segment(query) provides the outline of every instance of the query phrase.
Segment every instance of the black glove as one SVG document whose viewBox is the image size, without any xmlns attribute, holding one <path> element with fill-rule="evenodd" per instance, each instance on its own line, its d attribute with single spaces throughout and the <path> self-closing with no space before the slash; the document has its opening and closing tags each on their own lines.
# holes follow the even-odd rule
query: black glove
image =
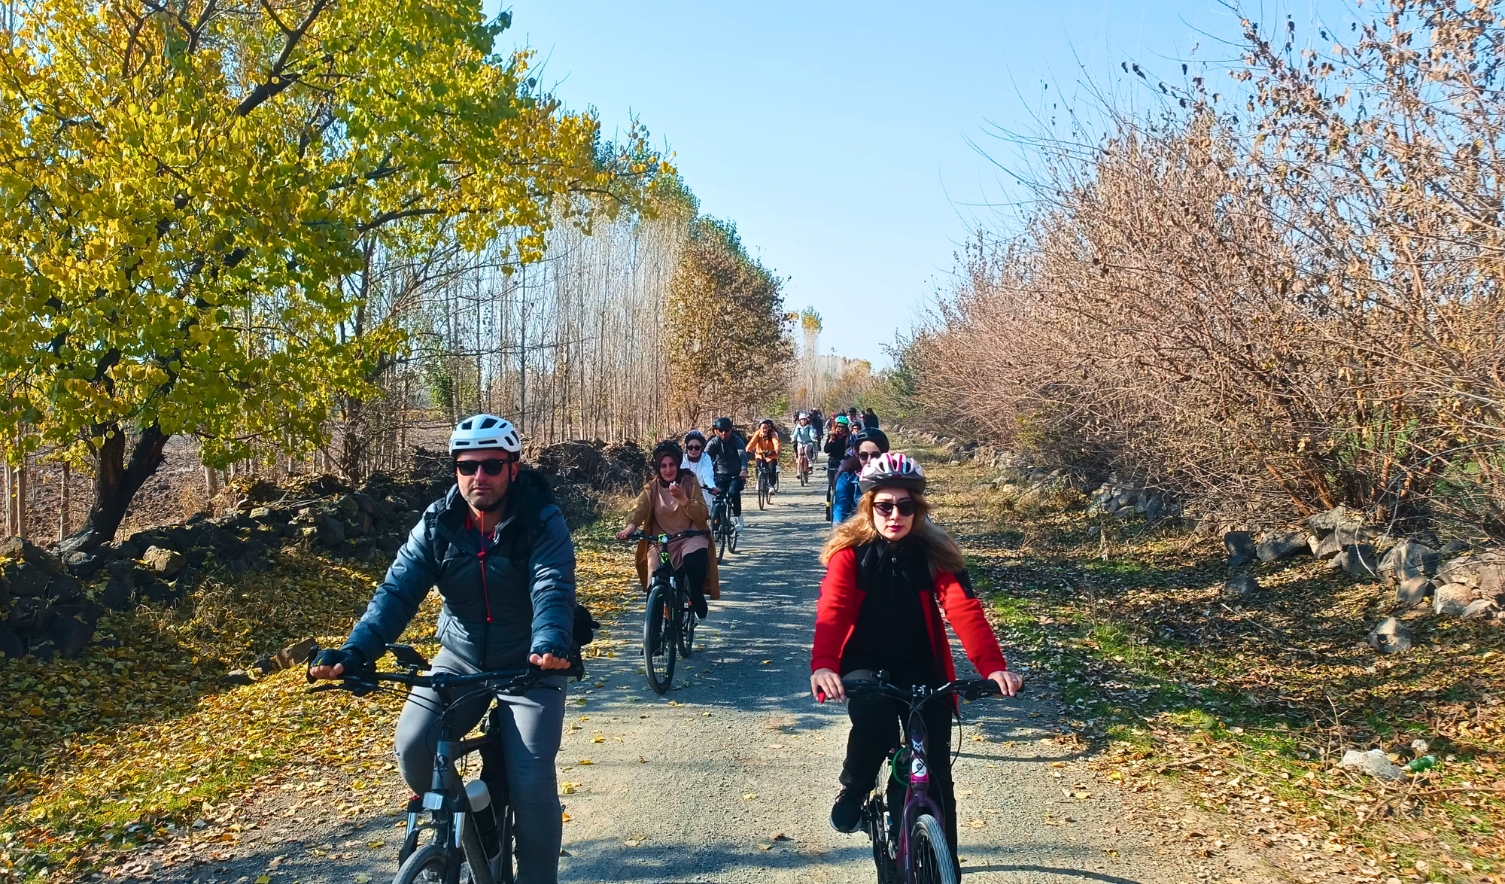
<svg viewBox="0 0 1505 884">
<path fill-rule="evenodd" d="M 363 653 L 356 648 L 344 649 L 331 649 L 323 649 L 310 663 L 310 667 L 343 665 L 342 675 L 347 676 L 356 675 L 370 666 Z"/>
</svg>

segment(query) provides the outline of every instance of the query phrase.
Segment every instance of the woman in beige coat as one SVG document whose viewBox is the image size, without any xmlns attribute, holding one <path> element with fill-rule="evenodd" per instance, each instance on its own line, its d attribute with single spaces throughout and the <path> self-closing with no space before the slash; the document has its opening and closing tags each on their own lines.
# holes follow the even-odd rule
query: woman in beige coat
<svg viewBox="0 0 1505 884">
<path fill-rule="evenodd" d="M 656 473 L 645 485 L 637 499 L 627 524 L 617 537 L 624 540 L 640 528 L 647 535 L 672 534 L 693 529 L 709 531 L 709 510 L 694 473 L 680 469 L 684 454 L 674 441 L 666 441 L 655 447 L 650 460 Z M 708 535 L 675 539 L 669 543 L 669 554 L 674 567 L 684 572 L 690 591 L 692 608 L 702 621 L 708 617 L 707 599 L 720 599 L 719 578 Z M 656 560 L 660 553 L 656 545 L 645 540 L 638 543 L 636 554 L 636 563 L 640 584 L 646 589 L 651 571 L 650 554 Z"/>
</svg>

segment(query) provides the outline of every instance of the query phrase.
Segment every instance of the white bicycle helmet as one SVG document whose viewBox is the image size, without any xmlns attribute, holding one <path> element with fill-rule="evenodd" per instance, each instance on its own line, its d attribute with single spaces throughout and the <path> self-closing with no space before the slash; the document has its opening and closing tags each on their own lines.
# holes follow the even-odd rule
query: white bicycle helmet
<svg viewBox="0 0 1505 884">
<path fill-rule="evenodd" d="M 518 455 L 522 449 L 520 438 L 514 426 L 506 419 L 488 414 L 478 414 L 460 421 L 453 430 L 449 442 L 449 452 L 453 455 L 462 451 L 482 449 L 501 449 Z"/>
<path fill-rule="evenodd" d="M 899 452 L 888 452 L 870 460 L 860 473 L 859 480 L 860 491 L 864 494 L 876 488 L 902 488 L 915 493 L 923 493 L 926 485 L 925 474 L 919 464 L 911 458 Z"/>
</svg>

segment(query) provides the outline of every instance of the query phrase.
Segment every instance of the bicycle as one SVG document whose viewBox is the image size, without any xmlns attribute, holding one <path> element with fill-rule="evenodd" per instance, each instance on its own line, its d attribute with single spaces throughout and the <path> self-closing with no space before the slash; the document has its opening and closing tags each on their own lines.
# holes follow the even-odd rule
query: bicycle
<svg viewBox="0 0 1505 884">
<path fill-rule="evenodd" d="M 387 644 L 403 672 L 379 672 L 372 668 L 345 674 L 338 681 L 316 686 L 313 691 L 345 690 L 360 697 L 383 689 L 382 682 L 433 689 L 442 703 L 431 790 L 407 801 L 405 837 L 399 850 L 399 868 L 393 884 L 512 884 L 516 876 L 514 818 L 501 774 L 500 703 L 494 700 L 483 721 L 482 736 L 456 739 L 448 715 L 466 692 L 454 697 L 455 690 L 476 685 L 476 690 L 519 696 L 535 688 L 549 675 L 583 676 L 583 665 L 577 660 L 570 669 L 545 671 L 538 668 L 465 674 L 442 672 L 420 675 L 431 668 L 429 662 L 409 645 Z M 481 776 L 466 784 L 458 771 L 457 762 L 474 753 L 482 758 Z M 314 645 L 307 660 L 314 660 L 321 649 Z M 424 832 L 432 833 L 426 844 L 418 846 Z"/>
<path fill-rule="evenodd" d="M 776 461 L 761 461 L 757 464 L 758 482 L 758 503 L 760 511 L 765 509 L 772 495 L 777 489 L 777 482 Z"/>
<path fill-rule="evenodd" d="M 680 538 L 711 535 L 707 531 L 692 529 L 674 534 L 648 535 L 638 530 L 628 537 L 628 542 L 645 540 L 658 544 L 660 551 L 659 562 L 650 580 L 645 613 L 643 648 L 645 674 L 650 688 L 659 695 L 664 695 L 672 684 L 677 655 L 687 659 L 692 655 L 694 631 L 699 619 L 689 607 L 689 591 L 683 571 L 674 569 L 669 551 L 669 542 Z"/>
<path fill-rule="evenodd" d="M 810 443 L 805 443 L 798 446 L 797 469 L 797 476 L 801 486 L 807 486 L 811 473 L 811 464 L 814 445 Z"/>
<path fill-rule="evenodd" d="M 933 689 L 922 685 L 905 689 L 888 683 L 888 673 L 879 670 L 876 679 L 842 679 L 848 695 L 865 695 L 892 698 L 906 705 L 902 743 L 889 754 L 884 766 L 896 781 L 906 787 L 901 814 L 890 824 L 886 798 L 886 776 L 877 782 L 863 812 L 863 827 L 870 838 L 879 884 L 958 884 L 959 880 L 945 837 L 942 813 L 936 801 L 929 796 L 930 777 L 926 758 L 928 738 L 921 710 L 926 703 L 956 696 L 968 701 L 999 694 L 997 683 L 986 679 L 957 680 Z"/>
<path fill-rule="evenodd" d="M 718 564 L 723 563 L 726 552 L 736 553 L 738 537 L 731 511 L 730 493 L 724 492 L 713 495 L 711 510 L 711 530 L 717 551 L 716 556 Z"/>
</svg>

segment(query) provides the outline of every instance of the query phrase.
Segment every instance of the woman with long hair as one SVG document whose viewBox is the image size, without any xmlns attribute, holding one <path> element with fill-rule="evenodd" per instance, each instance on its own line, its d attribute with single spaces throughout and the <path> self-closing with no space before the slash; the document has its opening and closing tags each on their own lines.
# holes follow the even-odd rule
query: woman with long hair
<svg viewBox="0 0 1505 884">
<path fill-rule="evenodd" d="M 955 630 L 976 670 L 997 683 L 1004 696 L 1014 696 L 1023 682 L 1008 666 L 967 576 L 964 557 L 955 541 L 928 519 L 924 470 L 908 456 L 890 452 L 869 460 L 860 475 L 861 497 L 854 515 L 834 528 L 821 556 L 828 569 L 820 588 L 812 656 L 811 690 L 814 695 L 846 700 L 842 677 L 850 675 L 867 678 L 884 669 L 893 684 L 939 686 L 957 677 L 941 613 Z M 854 832 L 860 826 L 862 810 L 885 756 L 899 742 L 902 706 L 889 698 L 853 697 L 848 709 L 852 726 L 830 822 L 837 831 Z M 949 744 L 953 706 L 930 702 L 923 710 L 929 741 L 931 792 L 943 811 L 943 825 L 956 863 L 956 813 Z M 890 807 L 902 806 L 902 787 L 890 780 Z"/>
<path fill-rule="evenodd" d="M 889 451 L 890 445 L 887 435 L 880 430 L 867 428 L 853 436 L 851 452 L 841 463 L 834 486 L 832 511 L 833 523 L 840 524 L 857 512 L 861 470 L 869 461 Z"/>
<path fill-rule="evenodd" d="M 681 467 L 684 455 L 677 443 L 666 440 L 654 448 L 650 461 L 654 472 L 635 502 L 627 524 L 616 536 L 624 541 L 639 527 L 648 535 L 673 534 L 692 529 L 709 531 L 709 510 L 694 472 Z M 719 576 L 707 536 L 695 536 L 669 541 L 669 551 L 673 567 L 684 572 L 690 590 L 692 607 L 697 617 L 704 621 L 708 615 L 707 598 L 720 599 Z M 640 582 L 646 589 L 650 575 L 650 554 L 657 560 L 657 546 L 643 539 L 637 545 L 636 562 Z"/>
</svg>

